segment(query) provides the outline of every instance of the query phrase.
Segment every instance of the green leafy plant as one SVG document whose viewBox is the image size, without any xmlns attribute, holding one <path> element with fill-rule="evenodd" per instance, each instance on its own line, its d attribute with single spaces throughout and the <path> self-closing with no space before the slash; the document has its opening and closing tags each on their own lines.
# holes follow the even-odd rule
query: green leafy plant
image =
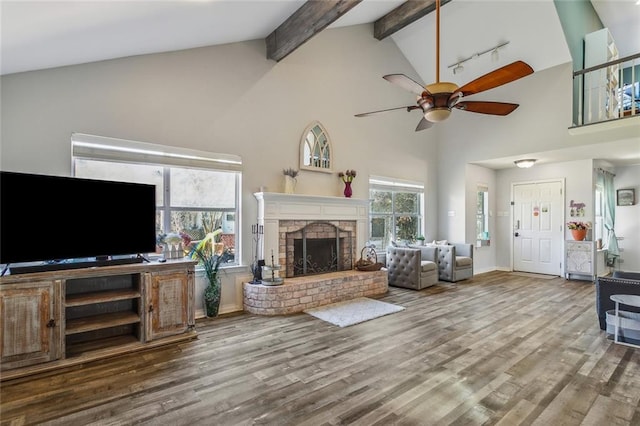
<svg viewBox="0 0 640 426">
<path fill-rule="evenodd" d="M 205 289 L 204 294 L 204 299 L 207 317 L 214 317 L 217 315 L 220 301 L 221 287 L 221 282 L 218 274 L 220 265 L 228 261 L 230 257 L 229 251 L 225 250 L 221 253 L 214 252 L 213 245 L 216 237 L 223 231 L 219 229 L 206 235 L 197 245 L 193 246 L 189 253 L 189 257 L 198 261 L 203 268 L 208 281 L 208 285 Z"/>
<path fill-rule="evenodd" d="M 591 223 L 589 222 L 571 221 L 567 223 L 567 225 L 568 229 L 573 230 L 587 230 L 591 228 Z"/>
</svg>

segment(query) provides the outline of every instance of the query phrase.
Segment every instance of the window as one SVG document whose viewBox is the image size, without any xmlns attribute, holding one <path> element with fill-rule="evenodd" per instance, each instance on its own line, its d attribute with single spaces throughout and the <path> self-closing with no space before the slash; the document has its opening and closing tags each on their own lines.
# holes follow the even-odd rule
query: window
<svg viewBox="0 0 640 426">
<path fill-rule="evenodd" d="M 489 231 L 489 218 L 488 187 L 485 185 L 479 184 L 477 187 L 477 202 L 476 217 L 477 245 L 479 246 L 488 245 L 490 240 Z"/>
<path fill-rule="evenodd" d="M 604 213 L 604 187 L 600 184 L 596 184 L 595 191 L 595 205 L 594 224 L 593 228 L 594 238 L 597 241 L 603 239 L 604 231 L 604 221 L 603 217 Z"/>
<path fill-rule="evenodd" d="M 239 239 L 235 219 L 239 209 L 240 172 L 239 167 L 241 163 L 239 158 L 157 145 L 87 135 L 73 134 L 72 141 L 74 175 L 79 177 L 152 184 L 156 186 L 156 231 L 159 242 L 168 234 L 182 234 L 194 241 L 202 240 L 207 233 L 220 229 L 221 233 L 216 238 L 216 243 L 221 244 L 232 254 L 234 264 L 239 257 Z"/>
<path fill-rule="evenodd" d="M 417 237 L 422 236 L 424 227 L 422 211 L 424 196 L 424 188 L 423 184 L 373 177 L 369 179 L 371 207 L 370 212 L 370 242 L 374 244 L 377 249 L 383 249 L 393 241 L 414 241 Z"/>
</svg>

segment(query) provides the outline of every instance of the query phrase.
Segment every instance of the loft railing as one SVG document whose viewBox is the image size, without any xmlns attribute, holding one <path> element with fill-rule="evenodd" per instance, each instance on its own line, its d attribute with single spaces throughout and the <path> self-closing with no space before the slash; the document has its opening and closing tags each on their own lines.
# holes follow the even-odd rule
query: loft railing
<svg viewBox="0 0 640 426">
<path fill-rule="evenodd" d="M 574 123 L 579 126 L 624 118 L 640 113 L 640 53 L 636 54 L 588 68 L 573 72 L 574 92 L 578 94 L 574 98 Z"/>
</svg>

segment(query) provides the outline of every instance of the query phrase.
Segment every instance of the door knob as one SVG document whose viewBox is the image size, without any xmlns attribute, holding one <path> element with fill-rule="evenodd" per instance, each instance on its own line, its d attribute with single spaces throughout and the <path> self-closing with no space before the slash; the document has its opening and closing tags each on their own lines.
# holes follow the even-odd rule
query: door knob
<svg viewBox="0 0 640 426">
<path fill-rule="evenodd" d="M 519 236 L 519 233 L 517 232 L 515 232 L 514 236 L 517 237 Z"/>
</svg>

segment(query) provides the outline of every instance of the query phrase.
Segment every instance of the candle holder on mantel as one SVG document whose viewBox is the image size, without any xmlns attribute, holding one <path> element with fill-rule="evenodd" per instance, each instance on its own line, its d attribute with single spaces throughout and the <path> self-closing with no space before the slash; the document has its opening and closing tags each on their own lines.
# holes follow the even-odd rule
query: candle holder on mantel
<svg viewBox="0 0 640 426">
<path fill-rule="evenodd" d="M 266 265 L 262 266 L 262 284 L 265 285 L 274 286 L 283 284 L 284 279 L 279 276 L 281 267 L 280 265 L 275 264 L 273 252 L 272 251 L 271 256 L 272 261 L 271 265 Z"/>
</svg>

